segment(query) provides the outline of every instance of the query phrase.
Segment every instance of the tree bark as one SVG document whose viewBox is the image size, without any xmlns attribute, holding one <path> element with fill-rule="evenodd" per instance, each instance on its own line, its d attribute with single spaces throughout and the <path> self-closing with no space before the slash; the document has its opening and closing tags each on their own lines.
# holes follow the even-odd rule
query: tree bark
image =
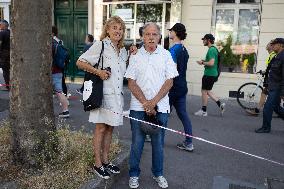
<svg viewBox="0 0 284 189">
<path fill-rule="evenodd" d="M 10 120 L 12 132 L 12 151 L 15 162 L 30 168 L 39 165 L 42 157 L 46 157 L 53 153 L 55 141 L 54 136 L 55 128 L 53 106 L 51 78 L 51 64 L 52 60 L 51 51 L 51 26 L 52 13 L 51 9 L 52 5 L 51 0 L 12 0 L 11 44 L 11 74 L 10 113 Z"/>
</svg>

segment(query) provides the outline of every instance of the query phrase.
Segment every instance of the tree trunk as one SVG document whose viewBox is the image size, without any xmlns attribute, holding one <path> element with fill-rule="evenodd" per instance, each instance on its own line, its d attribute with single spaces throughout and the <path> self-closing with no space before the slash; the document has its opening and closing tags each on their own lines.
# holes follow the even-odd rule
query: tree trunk
<svg viewBox="0 0 284 189">
<path fill-rule="evenodd" d="M 51 51 L 51 23 L 52 15 L 51 6 L 52 8 L 51 0 L 12 0 L 12 13 L 11 36 L 11 80 L 10 109 L 10 120 L 12 131 L 12 151 L 15 162 L 30 168 L 39 165 L 41 160 L 49 154 L 53 154 L 55 128 L 53 107 L 51 77 L 51 64 L 52 60 Z M 47 148 L 52 151 L 46 151 Z"/>
</svg>

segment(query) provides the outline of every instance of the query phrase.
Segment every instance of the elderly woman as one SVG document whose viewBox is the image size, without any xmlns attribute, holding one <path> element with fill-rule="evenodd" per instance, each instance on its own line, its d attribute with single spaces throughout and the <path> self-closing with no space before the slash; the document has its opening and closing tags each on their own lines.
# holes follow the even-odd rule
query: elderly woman
<svg viewBox="0 0 284 189">
<path fill-rule="evenodd" d="M 109 162 L 108 157 L 114 127 L 118 126 L 123 124 L 123 117 L 113 113 L 112 112 L 122 113 L 123 109 L 123 77 L 126 70 L 127 52 L 123 46 L 124 35 L 125 31 L 125 25 L 122 19 L 117 16 L 113 17 L 109 18 L 104 26 L 100 39 L 102 41 L 96 41 L 89 50 L 80 56 L 76 64 L 77 64 L 78 68 L 90 73 L 98 75 L 103 81 L 103 98 L 102 107 L 94 110 L 90 112 L 89 121 L 96 124 L 93 139 L 95 164 L 93 168 L 95 173 L 102 178 L 107 179 L 110 177 L 109 172 L 117 174 L 121 172 L 118 167 Z M 101 68 L 97 69 L 93 67 L 98 61 L 102 47 L 102 43 L 104 43 L 103 60 L 104 68 L 109 67 L 111 68 L 111 72 L 106 70 L 102 70 Z M 99 65 L 101 66 L 101 61 Z"/>
</svg>

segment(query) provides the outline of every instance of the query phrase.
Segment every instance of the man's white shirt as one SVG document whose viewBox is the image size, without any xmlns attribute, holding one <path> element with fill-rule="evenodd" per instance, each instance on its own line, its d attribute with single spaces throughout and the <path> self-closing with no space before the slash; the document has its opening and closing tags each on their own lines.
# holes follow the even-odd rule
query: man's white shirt
<svg viewBox="0 0 284 189">
<path fill-rule="evenodd" d="M 156 96 L 167 79 L 172 79 L 178 76 L 178 71 L 169 51 L 160 46 L 158 46 L 156 50 L 152 53 L 147 52 L 144 47 L 140 48 L 136 54 L 131 56 L 129 61 L 129 65 L 126 72 L 125 76 L 126 78 L 135 80 L 137 84 L 141 89 L 147 100 L 151 100 Z M 170 113 L 170 109 L 169 100 L 168 94 L 157 103 L 158 108 L 158 112 L 166 113 Z M 137 100 L 133 94 L 131 94 L 130 110 L 140 111 L 144 111 L 142 104 Z"/>
</svg>

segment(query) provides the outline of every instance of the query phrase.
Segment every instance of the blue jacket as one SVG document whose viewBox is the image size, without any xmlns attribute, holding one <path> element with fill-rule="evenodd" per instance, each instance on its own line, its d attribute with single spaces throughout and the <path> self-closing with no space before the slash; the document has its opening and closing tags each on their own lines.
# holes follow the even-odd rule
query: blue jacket
<svg viewBox="0 0 284 189">
<path fill-rule="evenodd" d="M 170 51 L 174 61 L 177 65 L 177 69 L 179 74 L 179 76 L 174 78 L 173 81 L 173 86 L 170 91 L 169 94 L 170 98 L 171 96 L 176 98 L 179 97 L 186 95 L 188 91 L 186 77 L 187 65 L 189 57 L 189 55 L 186 48 L 181 44 L 176 44 L 168 50 Z"/>
</svg>

